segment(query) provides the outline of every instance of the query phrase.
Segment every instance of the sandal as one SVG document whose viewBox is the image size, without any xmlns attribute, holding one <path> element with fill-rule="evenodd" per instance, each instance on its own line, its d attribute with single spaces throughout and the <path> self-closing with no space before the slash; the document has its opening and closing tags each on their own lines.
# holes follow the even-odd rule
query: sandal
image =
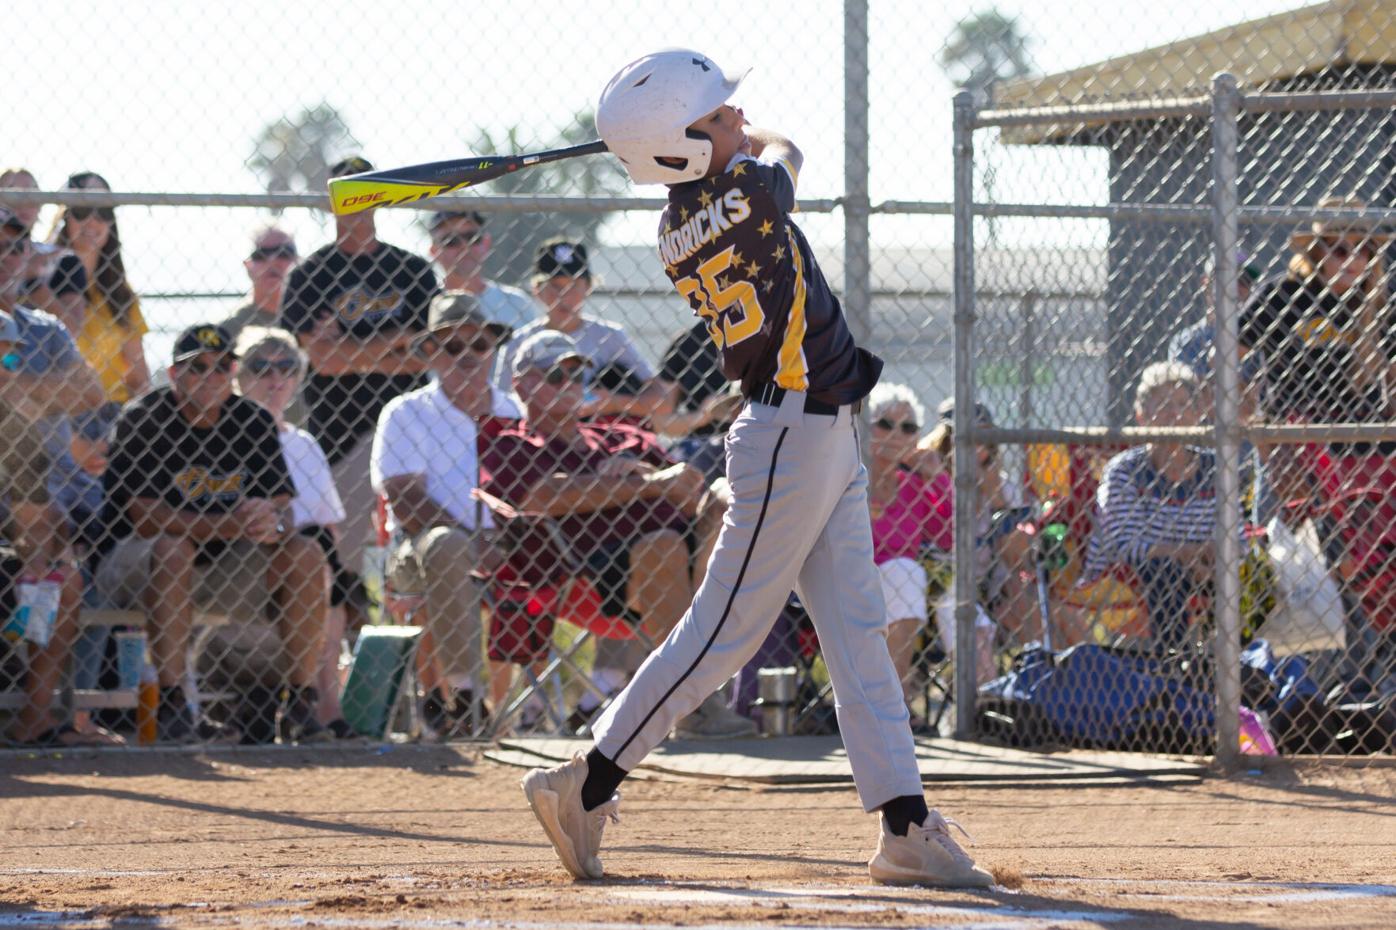
<svg viewBox="0 0 1396 930">
<path fill-rule="evenodd" d="M 20 748 L 90 748 L 125 745 L 126 741 L 120 736 L 104 728 L 97 727 L 91 732 L 80 731 L 70 722 L 47 729 L 29 740 L 10 740 L 11 745 Z"/>
</svg>

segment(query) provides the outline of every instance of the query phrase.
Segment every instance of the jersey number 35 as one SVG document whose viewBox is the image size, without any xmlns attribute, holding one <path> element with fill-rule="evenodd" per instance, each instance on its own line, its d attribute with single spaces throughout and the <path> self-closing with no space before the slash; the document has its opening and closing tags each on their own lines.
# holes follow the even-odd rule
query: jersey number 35
<svg viewBox="0 0 1396 930">
<path fill-rule="evenodd" d="M 732 266 L 735 246 L 730 246 L 697 266 L 698 277 L 685 277 L 674 282 L 679 293 L 698 307 L 697 312 L 707 323 L 708 331 L 720 349 L 726 346 L 733 346 L 758 333 L 764 323 L 764 315 L 754 285 L 746 279 L 729 282 L 722 277 Z"/>
</svg>

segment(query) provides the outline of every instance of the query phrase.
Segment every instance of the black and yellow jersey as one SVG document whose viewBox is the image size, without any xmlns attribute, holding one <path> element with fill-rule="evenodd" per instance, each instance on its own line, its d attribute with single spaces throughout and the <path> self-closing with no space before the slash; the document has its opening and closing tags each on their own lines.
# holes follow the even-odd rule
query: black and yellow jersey
<svg viewBox="0 0 1396 930">
<path fill-rule="evenodd" d="M 721 353 L 724 375 L 741 383 L 742 394 L 752 397 L 770 383 L 836 406 L 862 399 L 878 380 L 882 360 L 855 345 L 839 305 L 817 264 L 806 238 L 788 216 L 795 206 L 796 172 L 785 160 L 767 164 L 748 157 L 736 160 L 724 174 L 670 187 L 669 202 L 660 219 L 659 252 L 669 277 L 703 322 Z"/>
</svg>

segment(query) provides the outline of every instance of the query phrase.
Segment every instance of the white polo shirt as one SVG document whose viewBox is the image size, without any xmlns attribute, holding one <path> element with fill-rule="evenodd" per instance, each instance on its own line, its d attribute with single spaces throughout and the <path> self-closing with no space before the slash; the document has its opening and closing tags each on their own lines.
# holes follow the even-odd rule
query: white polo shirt
<svg viewBox="0 0 1396 930">
<path fill-rule="evenodd" d="M 388 403 L 380 415 L 372 446 L 370 466 L 372 486 L 381 495 L 385 479 L 407 475 L 424 476 L 428 495 L 464 527 L 476 528 L 477 505 L 470 493 L 478 484 L 478 430 L 474 421 L 450 402 L 437 382 L 399 396 Z M 492 387 L 492 415 L 520 420 L 522 412 L 509 396 Z M 398 523 L 390 506 L 387 511 L 389 533 L 398 531 Z M 489 512 L 480 507 L 485 527 L 493 526 Z"/>
</svg>

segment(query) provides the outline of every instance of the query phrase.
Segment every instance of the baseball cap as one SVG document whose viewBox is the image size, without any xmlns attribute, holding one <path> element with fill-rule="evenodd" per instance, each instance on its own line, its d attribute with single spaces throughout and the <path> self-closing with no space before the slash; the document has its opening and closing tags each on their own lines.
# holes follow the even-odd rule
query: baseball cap
<svg viewBox="0 0 1396 930">
<path fill-rule="evenodd" d="M 12 315 L 6 311 L 0 310 L 0 342 L 17 343 L 21 341 L 21 337 L 18 326 Z"/>
<path fill-rule="evenodd" d="M 9 227 L 21 232 L 27 232 L 28 228 L 12 209 L 4 205 L 0 205 L 0 226 Z"/>
<path fill-rule="evenodd" d="M 534 281 L 542 280 L 556 276 L 581 277 L 590 278 L 587 250 L 583 243 L 571 241 L 564 238 L 555 238 L 544 242 L 540 246 L 535 259 Z"/>
<path fill-rule="evenodd" d="M 499 340 L 505 339 L 513 331 L 509 325 L 490 319 L 481 306 L 479 299 L 475 295 L 463 290 L 447 290 L 435 296 L 431 301 L 429 307 L 427 332 L 417 339 L 419 343 L 432 333 L 464 325 L 471 325 L 493 332 Z"/>
<path fill-rule="evenodd" d="M 590 360 L 582 353 L 573 339 L 559 331 L 545 329 L 531 335 L 520 344 L 514 356 L 512 364 L 512 373 L 517 376 L 529 370 L 549 370 L 564 360 L 576 358 L 590 365 Z"/>
<path fill-rule="evenodd" d="M 1238 249 L 1235 254 L 1235 260 L 1238 277 L 1245 276 L 1252 282 L 1258 282 L 1262 276 L 1262 271 L 1260 267 L 1246 251 Z M 1210 277 L 1215 271 L 1215 257 L 1210 255 L 1204 265 L 1204 273 Z"/>
<path fill-rule="evenodd" d="M 366 159 L 358 155 L 354 155 L 343 158 L 332 165 L 329 170 L 329 176 L 333 178 L 375 170 L 374 166 Z"/>
<path fill-rule="evenodd" d="M 175 341 L 172 362 L 178 363 L 206 352 L 215 352 L 228 355 L 234 355 L 234 341 L 230 333 L 220 325 L 203 323 L 188 327 L 181 332 Z"/>
<path fill-rule="evenodd" d="M 453 219 L 467 219 L 473 222 L 479 227 L 483 227 L 486 221 L 484 215 L 478 211 L 471 210 L 463 211 L 437 211 L 430 214 L 427 223 L 428 231 L 434 231 L 444 223 Z"/>
<path fill-rule="evenodd" d="M 937 418 L 938 422 L 953 423 L 955 412 L 955 401 L 953 397 L 947 397 L 937 407 Z M 994 419 L 988 407 L 982 403 L 974 402 L 974 423 L 981 426 L 994 426 Z"/>
</svg>

